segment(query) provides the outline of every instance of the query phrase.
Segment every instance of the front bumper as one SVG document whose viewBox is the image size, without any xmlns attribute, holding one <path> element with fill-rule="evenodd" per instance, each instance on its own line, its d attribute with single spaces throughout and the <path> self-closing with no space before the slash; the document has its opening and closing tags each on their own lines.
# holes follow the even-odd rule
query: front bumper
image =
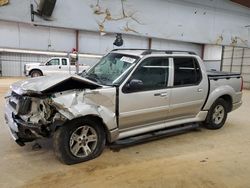
<svg viewBox="0 0 250 188">
<path fill-rule="evenodd" d="M 29 75 L 30 70 L 24 70 L 24 72 L 23 72 L 26 77 L 30 76 Z"/>
<path fill-rule="evenodd" d="M 11 135 L 15 142 L 21 146 L 23 146 L 25 142 L 30 142 L 40 137 L 38 133 L 36 132 L 39 132 L 41 126 L 39 125 L 33 125 L 29 124 L 18 118 L 17 117 L 16 113 L 10 105 L 6 104 L 5 107 L 5 115 L 4 115 L 6 123 L 9 129 Z"/>
<path fill-rule="evenodd" d="M 14 120 L 12 116 L 14 113 L 11 109 L 11 107 L 10 106 L 6 104 L 5 107 L 5 113 L 4 115 L 7 126 L 8 125 L 11 135 L 15 141 L 16 139 L 17 141 L 18 137 L 16 133 L 18 132 L 18 126 Z"/>
</svg>

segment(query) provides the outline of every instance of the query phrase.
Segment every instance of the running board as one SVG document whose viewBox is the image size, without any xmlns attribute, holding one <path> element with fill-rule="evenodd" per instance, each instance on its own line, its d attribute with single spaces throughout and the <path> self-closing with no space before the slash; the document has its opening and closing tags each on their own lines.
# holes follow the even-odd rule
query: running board
<svg viewBox="0 0 250 188">
<path fill-rule="evenodd" d="M 195 129 L 199 127 L 199 125 L 198 123 L 194 123 L 192 124 L 181 125 L 165 129 L 156 131 L 140 135 L 126 138 L 119 140 L 113 143 L 108 147 L 113 150 L 119 150 L 119 149 L 135 145 L 162 138 L 179 134 L 184 133 L 191 130 Z"/>
</svg>

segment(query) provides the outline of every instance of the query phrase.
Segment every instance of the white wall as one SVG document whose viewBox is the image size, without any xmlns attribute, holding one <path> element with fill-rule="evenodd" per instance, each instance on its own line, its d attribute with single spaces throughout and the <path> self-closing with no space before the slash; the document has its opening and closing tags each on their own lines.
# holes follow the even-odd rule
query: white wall
<svg viewBox="0 0 250 188">
<path fill-rule="evenodd" d="M 76 32 L 71 29 L 63 29 L 44 27 L 36 27 L 28 24 L 11 22 L 0 21 L 0 48 L 5 48 L 22 49 L 43 51 L 56 52 L 69 52 L 76 46 Z M 102 55 L 107 53 L 117 47 L 112 45 L 115 39 L 115 34 L 107 34 L 102 36 L 97 32 L 79 31 L 79 53 L 101 54 Z M 21 76 L 23 72 L 23 66 L 25 63 L 40 62 L 42 56 L 33 54 L 28 55 L 12 52 L 6 56 L 0 55 L 0 64 L 2 63 L 3 76 Z M 193 51 L 200 55 L 201 55 L 201 45 L 197 44 L 161 39 L 152 38 L 152 49 L 181 50 Z M 121 48 L 139 48 L 148 49 L 148 38 L 144 37 L 129 35 L 123 35 L 124 44 Z M 92 65 L 98 61 L 98 58 L 86 58 L 79 57 L 80 63 Z M 23 61 L 21 57 L 25 57 Z M 31 55 L 32 59 L 30 60 Z"/>
<path fill-rule="evenodd" d="M 249 8 L 241 6 L 228 0 L 164 0 L 135 0 L 128 0 L 124 1 L 124 8 L 126 16 L 122 15 L 121 0 L 101 0 L 99 6 L 96 8 L 96 0 L 84 0 L 64 1 L 62 0 L 57 2 L 51 21 L 46 21 L 42 19 L 35 17 L 35 21 L 33 24 L 91 31 L 100 31 L 99 25 L 107 15 L 104 11 L 108 10 L 110 15 L 103 24 L 104 31 L 112 33 L 124 33 L 141 36 L 198 43 L 209 44 L 215 44 L 243 46 L 250 46 L 250 26 L 250 13 Z M 30 16 L 30 3 L 35 0 L 11 0 L 10 4 L 0 8 L 0 19 L 4 20 L 28 23 L 31 23 Z M 99 8 L 99 14 L 94 13 Z M 128 16 L 133 14 L 133 18 Z M 235 43 L 232 39 L 236 39 Z"/>
<path fill-rule="evenodd" d="M 208 71 L 209 70 L 213 69 L 219 71 L 221 66 L 222 50 L 222 46 L 214 45 L 205 45 L 204 48 L 203 60 Z"/>
<path fill-rule="evenodd" d="M 119 47 L 114 46 L 113 43 L 115 39 L 115 34 L 108 34 L 101 36 L 99 33 L 95 32 L 91 32 L 81 31 L 79 35 L 79 51 L 87 53 L 100 54 L 105 54 L 114 49 Z M 129 35 L 123 35 L 124 44 L 123 44 L 122 48 L 140 48 L 147 49 L 148 47 L 148 39 L 144 37 L 133 36 Z"/>
<path fill-rule="evenodd" d="M 0 48 L 8 48 L 27 49 L 34 50 L 57 51 L 68 52 L 75 48 L 76 38 L 76 34 L 74 30 L 68 29 L 64 29 L 44 27 L 38 26 L 38 27 L 27 24 L 10 22 L 0 21 Z M 96 32 L 79 31 L 79 52 L 83 53 L 100 54 L 105 54 L 117 47 L 113 45 L 115 38 L 115 34 L 107 34 L 103 36 Z M 178 50 L 187 50 L 196 52 L 199 55 L 201 55 L 201 45 L 191 43 L 174 41 L 162 39 L 156 39 L 152 38 L 152 48 L 155 49 Z M 148 38 L 144 37 L 129 35 L 123 35 L 124 44 L 123 44 L 122 48 L 139 48 L 148 49 Z"/>
<path fill-rule="evenodd" d="M 63 51 L 67 52 L 72 50 L 75 46 L 75 31 L 70 29 L 60 29 L 45 27 L 40 27 L 22 23 L 8 22 L 4 21 L 0 21 L 0 47 L 25 49 L 42 50 L 59 51 Z"/>
<path fill-rule="evenodd" d="M 198 55 L 201 56 L 201 45 L 192 43 L 182 42 L 172 41 L 168 40 L 154 39 L 152 41 L 152 47 L 153 49 L 168 50 L 181 50 L 194 52 Z"/>
</svg>

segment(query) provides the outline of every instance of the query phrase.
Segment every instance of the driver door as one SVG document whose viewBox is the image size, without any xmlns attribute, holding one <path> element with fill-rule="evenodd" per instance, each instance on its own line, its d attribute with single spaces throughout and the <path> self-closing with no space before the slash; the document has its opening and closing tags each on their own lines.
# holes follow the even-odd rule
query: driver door
<svg viewBox="0 0 250 188">
<path fill-rule="evenodd" d="M 169 112 L 170 104 L 169 98 L 170 94 L 170 89 L 167 88 L 169 84 L 170 77 L 169 68 L 169 61 L 168 57 L 151 57 L 142 61 L 130 77 L 120 89 L 119 96 L 119 130 L 127 130 L 135 128 L 139 126 L 144 126 L 150 124 L 158 123 L 162 123 L 166 121 L 167 116 Z M 131 89 L 129 84 L 133 82 L 141 83 L 140 86 Z"/>
<path fill-rule="evenodd" d="M 60 58 L 59 60 L 59 58 L 56 58 L 52 59 L 45 64 L 47 65 L 43 68 L 46 69 L 42 71 L 47 75 L 51 75 L 57 73 L 57 74 L 61 72 Z"/>
</svg>

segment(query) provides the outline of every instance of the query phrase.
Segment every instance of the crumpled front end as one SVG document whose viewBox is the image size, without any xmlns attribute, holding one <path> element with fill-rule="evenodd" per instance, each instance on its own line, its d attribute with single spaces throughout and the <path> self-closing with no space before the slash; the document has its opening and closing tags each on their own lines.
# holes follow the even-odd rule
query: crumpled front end
<svg viewBox="0 0 250 188">
<path fill-rule="evenodd" d="M 65 122 L 80 117 L 89 115 L 96 116 L 102 119 L 104 124 L 106 125 L 107 130 L 116 130 L 117 128 L 115 109 L 116 94 L 115 88 L 110 87 L 108 88 L 104 88 L 92 90 L 88 89 L 79 90 L 71 90 L 53 93 L 54 94 L 36 94 L 32 93 L 30 96 L 26 93 L 22 95 L 18 94 L 13 91 L 6 97 L 5 114 L 5 118 L 10 130 L 12 136 L 19 145 L 24 145 L 25 142 L 29 142 L 42 137 L 50 137 L 58 126 L 62 126 Z"/>
<path fill-rule="evenodd" d="M 24 96 L 18 94 L 13 92 L 8 96 L 6 97 L 5 114 L 5 120 L 9 127 L 12 136 L 19 144 L 23 145 L 24 142 L 29 142 L 42 137 L 49 137 L 51 133 L 51 126 L 54 121 L 54 117 L 56 113 L 56 111 L 53 107 L 49 105 L 51 99 L 47 98 L 41 99 L 36 97 Z"/>
</svg>

